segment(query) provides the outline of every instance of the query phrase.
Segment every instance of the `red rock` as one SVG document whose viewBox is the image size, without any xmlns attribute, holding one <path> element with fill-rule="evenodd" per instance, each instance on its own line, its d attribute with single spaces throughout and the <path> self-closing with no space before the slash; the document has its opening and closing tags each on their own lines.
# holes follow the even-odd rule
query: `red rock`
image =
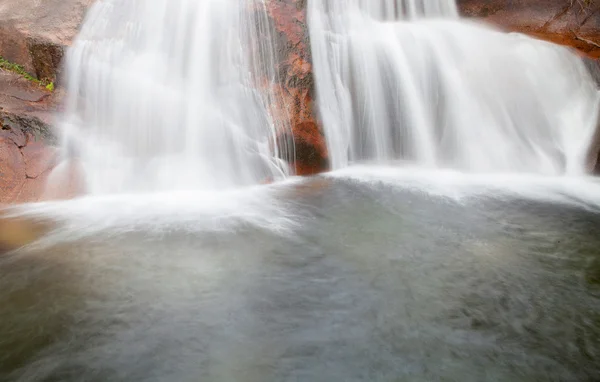
<svg viewBox="0 0 600 382">
<path fill-rule="evenodd" d="M 50 170 L 56 166 L 58 158 L 58 151 L 56 148 L 47 146 L 40 142 L 31 142 L 21 150 L 26 164 L 26 177 L 32 179 L 38 178 L 41 174 Z"/>
<path fill-rule="evenodd" d="M 56 112 L 62 92 L 49 93 L 29 81 L 23 79 L 13 73 L 0 71 L 0 203 L 19 203 L 39 201 L 44 192 L 46 180 L 51 168 L 55 166 L 57 155 L 57 149 L 49 145 L 56 142 L 49 125 L 53 120 L 52 116 Z"/>
<path fill-rule="evenodd" d="M 0 119 L 0 138 L 4 138 L 12 141 L 14 145 L 18 147 L 22 147 L 26 145 L 27 141 L 26 136 L 22 130 L 13 128 L 11 126 L 7 125 Z"/>
<path fill-rule="evenodd" d="M 0 4 L 0 55 L 6 59 L 22 66 L 29 72 L 40 79 L 55 80 L 64 54 L 65 47 L 69 46 L 76 35 L 87 9 L 95 0 L 3 0 Z"/>
<path fill-rule="evenodd" d="M 26 180 L 26 166 L 22 155 L 19 149 L 12 140 L 4 137 L 0 137 L 0 203 L 11 203 L 17 196 L 20 192 Z"/>
<path fill-rule="evenodd" d="M 71 199 L 85 194 L 85 185 L 83 173 L 83 170 L 80 164 L 75 161 L 64 161 L 47 173 L 47 179 L 45 182 L 45 188 L 41 196 L 40 200 L 60 200 Z"/>
<path fill-rule="evenodd" d="M 27 203 L 38 202 L 46 199 L 44 197 L 46 190 L 48 177 L 52 170 L 48 170 L 35 178 L 27 178 L 20 191 L 16 196 L 12 202 L 15 203 Z"/>
<path fill-rule="evenodd" d="M 294 147 L 296 160 L 293 164 L 298 175 L 312 175 L 327 171 L 329 168 L 327 149 L 324 138 L 318 126 L 312 121 L 300 123 L 294 126 L 293 133 L 295 146 Z"/>
<path fill-rule="evenodd" d="M 463 16 L 477 18 L 507 31 L 524 33 L 533 37 L 572 47 L 589 57 L 600 58 L 600 3 L 594 2 L 586 6 L 584 2 L 565 0 L 458 0 L 459 8 Z"/>
<path fill-rule="evenodd" d="M 293 140 L 294 154 L 291 165 L 297 175 L 310 175 L 329 170 L 327 148 L 316 114 L 312 95 L 314 91 L 314 85 L 306 20 L 306 2 L 297 0 L 269 0 L 267 4 L 267 10 L 273 22 L 275 31 L 278 35 L 278 41 L 284 45 L 279 58 L 277 70 L 281 77 L 279 83 L 269 84 L 277 102 L 272 107 L 274 118 L 284 121 L 289 121 L 290 131 L 281 131 L 278 135 L 278 142 L 289 142 Z"/>
</svg>

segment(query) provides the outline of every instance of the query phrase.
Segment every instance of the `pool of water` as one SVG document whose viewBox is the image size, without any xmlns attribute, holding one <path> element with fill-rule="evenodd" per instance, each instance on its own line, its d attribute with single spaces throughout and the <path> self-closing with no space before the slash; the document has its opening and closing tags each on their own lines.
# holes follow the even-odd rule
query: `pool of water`
<svg viewBox="0 0 600 382">
<path fill-rule="evenodd" d="M 35 243 L 0 257 L 0 381 L 483 381 L 596 381 L 600 379 L 600 182 L 587 179 L 465 176 L 455 173 L 424 173 L 405 170 L 363 167 L 327 175 L 214 195 L 193 193 L 115 196 L 27 206 L 16 212 L 27 219 L 52 221 L 53 230 Z"/>
</svg>

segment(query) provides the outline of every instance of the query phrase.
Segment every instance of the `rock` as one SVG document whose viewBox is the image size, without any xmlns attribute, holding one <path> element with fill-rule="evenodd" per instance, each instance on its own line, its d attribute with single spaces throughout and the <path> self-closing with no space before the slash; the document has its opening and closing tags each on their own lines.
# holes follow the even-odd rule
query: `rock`
<svg viewBox="0 0 600 382">
<path fill-rule="evenodd" d="M 24 67 L 27 71 L 41 80 L 55 81 L 58 76 L 60 66 L 66 47 L 70 45 L 78 31 L 87 10 L 95 0 L 2 0 L 0 7 L 0 56 Z"/>
<path fill-rule="evenodd" d="M 22 203 L 39 201 L 44 194 L 48 176 L 57 163 L 58 155 L 57 149 L 38 141 L 27 140 L 23 146 L 19 146 L 19 144 L 9 137 L 0 137 L 0 203 Z"/>
<path fill-rule="evenodd" d="M 68 160 L 60 163 L 50 171 L 43 173 L 45 187 L 41 195 L 41 199 L 46 201 L 55 200 L 61 200 L 72 199 L 85 194 L 86 190 L 82 166 L 75 160 Z"/>
<path fill-rule="evenodd" d="M 50 126 L 34 115 L 9 113 L 9 112 L 0 111 L 0 128 L 5 134 L 15 136 L 15 143 L 20 147 L 24 147 L 28 141 L 42 141 L 50 145 L 55 144 L 57 140 Z"/>
<path fill-rule="evenodd" d="M 11 138 L 0 137 L 0 203 L 10 203 L 17 198 L 26 180 L 26 168 L 24 160 L 19 148 Z"/>
<path fill-rule="evenodd" d="M 48 146 L 38 141 L 35 141 L 28 144 L 20 150 L 25 161 L 26 173 L 27 179 L 35 179 L 52 169 L 57 165 L 58 159 L 58 151 L 56 148 Z"/>
<path fill-rule="evenodd" d="M 46 179 L 57 161 L 58 155 L 57 149 L 53 146 L 57 141 L 50 126 L 60 100 L 61 93 L 50 93 L 14 74 L 0 71 L 0 203 L 18 203 L 39 201 L 44 194 Z"/>
<path fill-rule="evenodd" d="M 560 0 L 457 0 L 462 16 L 475 18 L 496 26 L 507 31 L 524 33 L 537 38 L 572 47 L 588 57 L 600 58 L 600 2 L 594 1 L 588 5 L 582 1 Z"/>
<path fill-rule="evenodd" d="M 298 124 L 294 126 L 293 132 L 295 147 L 295 154 L 296 160 L 293 164 L 298 175 L 312 175 L 327 171 L 329 168 L 329 163 L 326 144 L 320 128 L 312 121 L 306 121 Z"/>
<path fill-rule="evenodd" d="M 55 141 L 55 138 L 50 127 L 54 122 L 55 113 L 58 111 L 64 95 L 64 91 L 60 89 L 54 92 L 50 92 L 36 84 L 23 78 L 17 74 L 0 70 L 0 122 L 5 126 L 11 126 L 17 129 L 23 128 L 28 132 L 39 139 L 51 142 Z"/>
<path fill-rule="evenodd" d="M 291 164 L 297 175 L 310 175 L 325 171 L 329 168 L 327 149 L 322 129 L 316 116 L 315 104 L 313 98 L 315 93 L 309 41 L 306 19 L 306 0 L 268 0 L 267 5 L 267 10 L 272 22 L 273 33 L 276 37 L 277 50 L 279 53 L 277 69 L 279 76 L 279 82 L 271 85 L 278 101 L 272 108 L 275 118 L 281 120 L 289 120 L 289 131 L 281 131 L 278 135 L 278 141 L 286 143 L 288 147 L 294 147 L 294 157 Z"/>
</svg>

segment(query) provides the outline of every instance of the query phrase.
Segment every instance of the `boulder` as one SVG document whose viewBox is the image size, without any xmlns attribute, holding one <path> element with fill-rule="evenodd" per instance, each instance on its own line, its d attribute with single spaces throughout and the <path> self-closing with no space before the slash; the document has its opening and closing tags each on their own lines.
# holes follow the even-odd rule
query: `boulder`
<svg viewBox="0 0 600 382">
<path fill-rule="evenodd" d="M 3 0 L 0 4 L 0 56 L 11 62 L 21 65 L 27 71 L 40 80 L 55 81 L 58 76 L 61 62 L 65 52 L 65 48 L 70 45 L 77 33 L 87 10 L 94 0 Z"/>
</svg>

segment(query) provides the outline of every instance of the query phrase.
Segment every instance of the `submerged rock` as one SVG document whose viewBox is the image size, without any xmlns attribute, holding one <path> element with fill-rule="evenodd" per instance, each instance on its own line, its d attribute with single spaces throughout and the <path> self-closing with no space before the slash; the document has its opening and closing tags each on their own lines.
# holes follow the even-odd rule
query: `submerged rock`
<svg viewBox="0 0 600 382">
<path fill-rule="evenodd" d="M 22 218 L 7 217 L 6 212 L 0 209 L 0 255 L 7 252 L 11 251 L 32 243 L 41 237 L 50 230 L 51 226 L 48 222 L 45 222 Z"/>
</svg>

